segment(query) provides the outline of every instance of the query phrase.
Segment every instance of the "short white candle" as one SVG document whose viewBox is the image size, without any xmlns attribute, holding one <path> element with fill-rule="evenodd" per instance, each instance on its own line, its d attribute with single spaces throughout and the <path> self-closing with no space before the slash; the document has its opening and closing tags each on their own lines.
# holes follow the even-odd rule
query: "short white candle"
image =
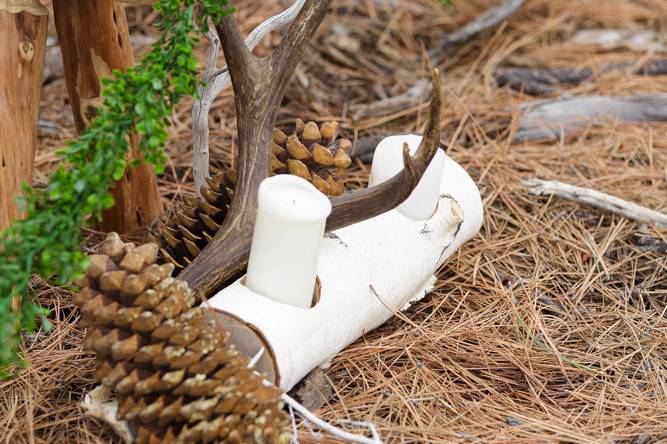
<svg viewBox="0 0 667 444">
<path fill-rule="evenodd" d="M 446 158 L 442 149 L 438 149 L 433 159 L 426 170 L 421 180 L 410 195 L 397 209 L 407 217 L 416 220 L 424 220 L 432 216 L 435 211 L 439 196 L 439 190 Z M 422 140 L 422 136 L 409 134 L 403 135 L 391 136 L 383 139 L 377 147 L 374 154 L 370 177 L 369 186 L 375 186 L 392 178 L 404 168 L 403 157 L 403 146 L 407 142 L 412 156 L 416 152 Z"/>
<path fill-rule="evenodd" d="M 255 225 L 245 285 L 257 293 L 277 301 L 306 308 L 311 306 L 317 274 L 318 259 L 326 221 L 332 209 L 329 199 L 306 180 L 292 175 L 278 175 L 264 180 L 260 185 L 257 219 Z"/>
</svg>

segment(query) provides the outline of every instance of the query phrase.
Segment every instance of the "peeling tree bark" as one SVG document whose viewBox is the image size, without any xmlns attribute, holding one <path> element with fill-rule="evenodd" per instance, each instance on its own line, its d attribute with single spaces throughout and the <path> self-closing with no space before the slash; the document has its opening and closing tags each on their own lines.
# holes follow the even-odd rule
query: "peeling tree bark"
<svg viewBox="0 0 667 444">
<path fill-rule="evenodd" d="M 35 150 L 43 64 L 46 45 L 46 38 L 48 22 L 48 10 L 37 1 L 10 1 L 0 3 L 0 101 L 0 230 L 7 228 L 13 220 L 20 216 L 19 207 L 15 200 L 16 195 L 20 192 L 22 183 L 30 183 L 32 175 Z"/>
<path fill-rule="evenodd" d="M 77 128 L 79 133 L 85 129 L 96 115 L 96 109 L 102 102 L 100 80 L 111 76 L 112 70 L 118 69 L 122 71 L 133 65 L 132 49 L 130 44 L 128 27 L 123 6 L 112 0 L 53 0 L 56 27 L 62 51 L 69 94 Z M 116 205 L 104 213 L 100 228 L 105 231 L 114 231 L 125 233 L 137 230 L 149 224 L 162 213 L 162 205 L 158 191 L 156 177 L 152 166 L 142 162 L 139 166 L 127 170 L 125 175 L 116 185 L 113 191 Z M 130 135 L 131 150 L 128 159 L 143 159 L 137 148 L 137 139 L 135 135 Z"/>
</svg>

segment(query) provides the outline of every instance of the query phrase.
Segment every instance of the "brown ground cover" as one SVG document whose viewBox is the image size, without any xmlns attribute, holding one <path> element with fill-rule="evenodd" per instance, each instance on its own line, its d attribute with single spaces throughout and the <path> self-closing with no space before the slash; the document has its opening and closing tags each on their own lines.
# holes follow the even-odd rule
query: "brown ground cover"
<svg viewBox="0 0 667 444">
<path fill-rule="evenodd" d="M 332 422 L 342 419 L 373 422 L 387 442 L 659 442 L 667 437 L 667 233 L 566 201 L 529 196 L 520 180 L 532 177 L 560 180 L 606 192 L 667 212 L 667 124 L 609 124 L 590 128 L 576 137 L 551 142 L 512 143 L 518 104 L 535 99 L 495 86 L 492 74 L 496 66 L 563 67 L 598 67 L 617 62 L 641 63 L 648 54 L 621 49 L 608 50 L 572 44 L 570 37 L 580 28 L 615 28 L 667 32 L 667 3 L 663 0 L 529 0 L 510 21 L 456 50 L 440 65 L 445 86 L 443 138 L 448 154 L 467 168 L 481 189 L 486 211 L 483 230 L 441 269 L 435 292 L 406 312 L 358 341 L 336 357 L 327 372 L 336 394 L 317 414 Z M 403 92 L 428 73 L 427 51 L 443 32 L 454 30 L 497 2 L 491 0 L 455 1 L 452 6 L 442 6 L 433 0 L 338 0 L 301 65 L 283 103 L 279 120 L 284 125 L 295 119 L 339 120 L 348 138 L 420 130 L 423 120 L 424 103 L 389 115 L 352 120 L 354 106 Z M 81 351 L 83 331 L 76 327 L 77 314 L 68 291 L 36 281 L 32 284 L 39 301 L 53 310 L 54 331 L 25 339 L 25 351 L 32 365 L 13 380 L 0 383 L 0 435 L 5 443 L 70 443 L 111 442 L 116 438 L 103 426 L 82 416 L 78 403 L 93 384 L 93 357 Z M 58 161 L 54 153 L 75 132 L 67 106 L 64 79 L 44 87 L 39 148 L 35 182 L 43 185 Z M 192 193 L 190 121 L 191 101 L 178 105 L 170 146 L 168 170 L 158 181 L 168 208 Z M 602 74 L 566 91 L 571 94 L 629 95 L 667 92 L 667 78 L 635 76 L 630 69 Z M 213 170 L 228 166 L 234 148 L 235 126 L 232 91 L 228 89 L 216 102 L 211 114 Z M 243 1 L 237 18 L 246 32 L 288 2 Z M 134 10 L 129 13 L 134 31 L 151 33 L 152 14 Z M 349 180 L 351 187 L 364 185 L 369 167 L 359 162 Z M 314 435 L 302 424 L 300 442 L 336 442 L 328 437 Z M 87 229 L 88 245 L 94 245 L 97 234 Z M 266 51 L 279 36 L 272 36 L 259 51 Z"/>
</svg>

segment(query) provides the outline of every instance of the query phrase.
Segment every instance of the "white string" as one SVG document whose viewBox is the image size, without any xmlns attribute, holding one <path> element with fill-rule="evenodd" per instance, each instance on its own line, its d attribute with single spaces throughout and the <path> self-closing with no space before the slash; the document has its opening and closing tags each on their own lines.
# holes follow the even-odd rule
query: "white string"
<svg viewBox="0 0 667 444">
<path fill-rule="evenodd" d="M 366 426 L 372 434 L 373 438 L 351 433 L 334 426 L 322 420 L 288 395 L 284 394 L 280 397 L 289 407 L 298 413 L 304 420 L 308 421 L 333 436 L 350 442 L 364 444 L 384 444 L 376 430 L 372 424 L 364 422 L 348 422 L 349 424 Z"/>
<path fill-rule="evenodd" d="M 288 407 L 290 414 L 292 429 L 292 437 L 291 441 L 295 444 L 299 444 L 297 427 L 296 426 L 296 418 L 292 407 L 288 405 Z"/>
<path fill-rule="evenodd" d="M 261 358 L 265 351 L 265 349 L 263 346 L 255 355 L 251 360 L 248 365 L 249 369 L 250 368 L 254 367 L 259 360 Z"/>
<path fill-rule="evenodd" d="M 293 444 L 299 444 L 298 438 L 298 434 L 296 426 L 295 411 L 307 422 L 336 437 L 350 442 L 364 444 L 384 444 L 374 424 L 367 422 L 362 422 L 347 420 L 341 420 L 340 423 L 360 427 L 364 427 L 368 429 L 372 436 L 372 438 L 347 432 L 322 420 L 290 396 L 285 393 L 280 396 L 288 407 L 290 414 L 292 426 L 292 440 Z M 265 351 L 265 347 L 262 347 L 254 356 L 248 364 L 247 368 L 253 368 Z M 263 383 L 266 385 L 274 385 L 264 378 Z"/>
</svg>

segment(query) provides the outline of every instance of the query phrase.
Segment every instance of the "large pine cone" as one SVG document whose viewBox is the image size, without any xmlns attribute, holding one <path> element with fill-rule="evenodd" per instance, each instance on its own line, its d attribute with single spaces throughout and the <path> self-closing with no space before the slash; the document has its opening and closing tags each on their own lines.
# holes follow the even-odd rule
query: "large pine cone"
<svg viewBox="0 0 667 444">
<path fill-rule="evenodd" d="M 101 254 L 90 256 L 90 264 L 83 289 L 75 298 L 75 303 L 80 306 L 83 326 L 88 327 L 83 347 L 97 354 L 96 379 L 115 393 L 119 402 L 118 419 L 127 420 L 137 425 L 137 443 L 289 443 L 288 418 L 280 399 L 280 390 L 265 384 L 261 375 L 249 368 L 249 359 L 240 355 L 228 341 L 228 336 L 207 309 L 193 306 L 196 297 L 186 283 L 172 278 L 173 264 L 156 265 L 158 248 L 154 243 L 136 247 L 121 241 L 114 232 L 104 241 Z"/>
<path fill-rule="evenodd" d="M 288 137 L 281 129 L 274 129 L 271 169 L 271 174 L 294 174 L 309 181 L 322 192 L 330 196 L 342 194 L 345 190 L 342 174 L 351 164 L 351 159 L 347 153 L 353 144 L 347 139 L 336 139 L 338 124 L 334 122 L 327 122 L 319 126 L 314 122 L 304 124 L 301 120 L 297 120 L 294 133 Z M 161 225 L 159 237 L 156 241 L 160 244 L 160 254 L 165 261 L 174 264 L 179 271 L 191 263 L 211 240 L 226 217 L 233 196 L 236 177 L 234 170 L 211 177 L 200 191 L 202 197 L 185 202 L 176 212 L 175 216 Z"/>
</svg>

